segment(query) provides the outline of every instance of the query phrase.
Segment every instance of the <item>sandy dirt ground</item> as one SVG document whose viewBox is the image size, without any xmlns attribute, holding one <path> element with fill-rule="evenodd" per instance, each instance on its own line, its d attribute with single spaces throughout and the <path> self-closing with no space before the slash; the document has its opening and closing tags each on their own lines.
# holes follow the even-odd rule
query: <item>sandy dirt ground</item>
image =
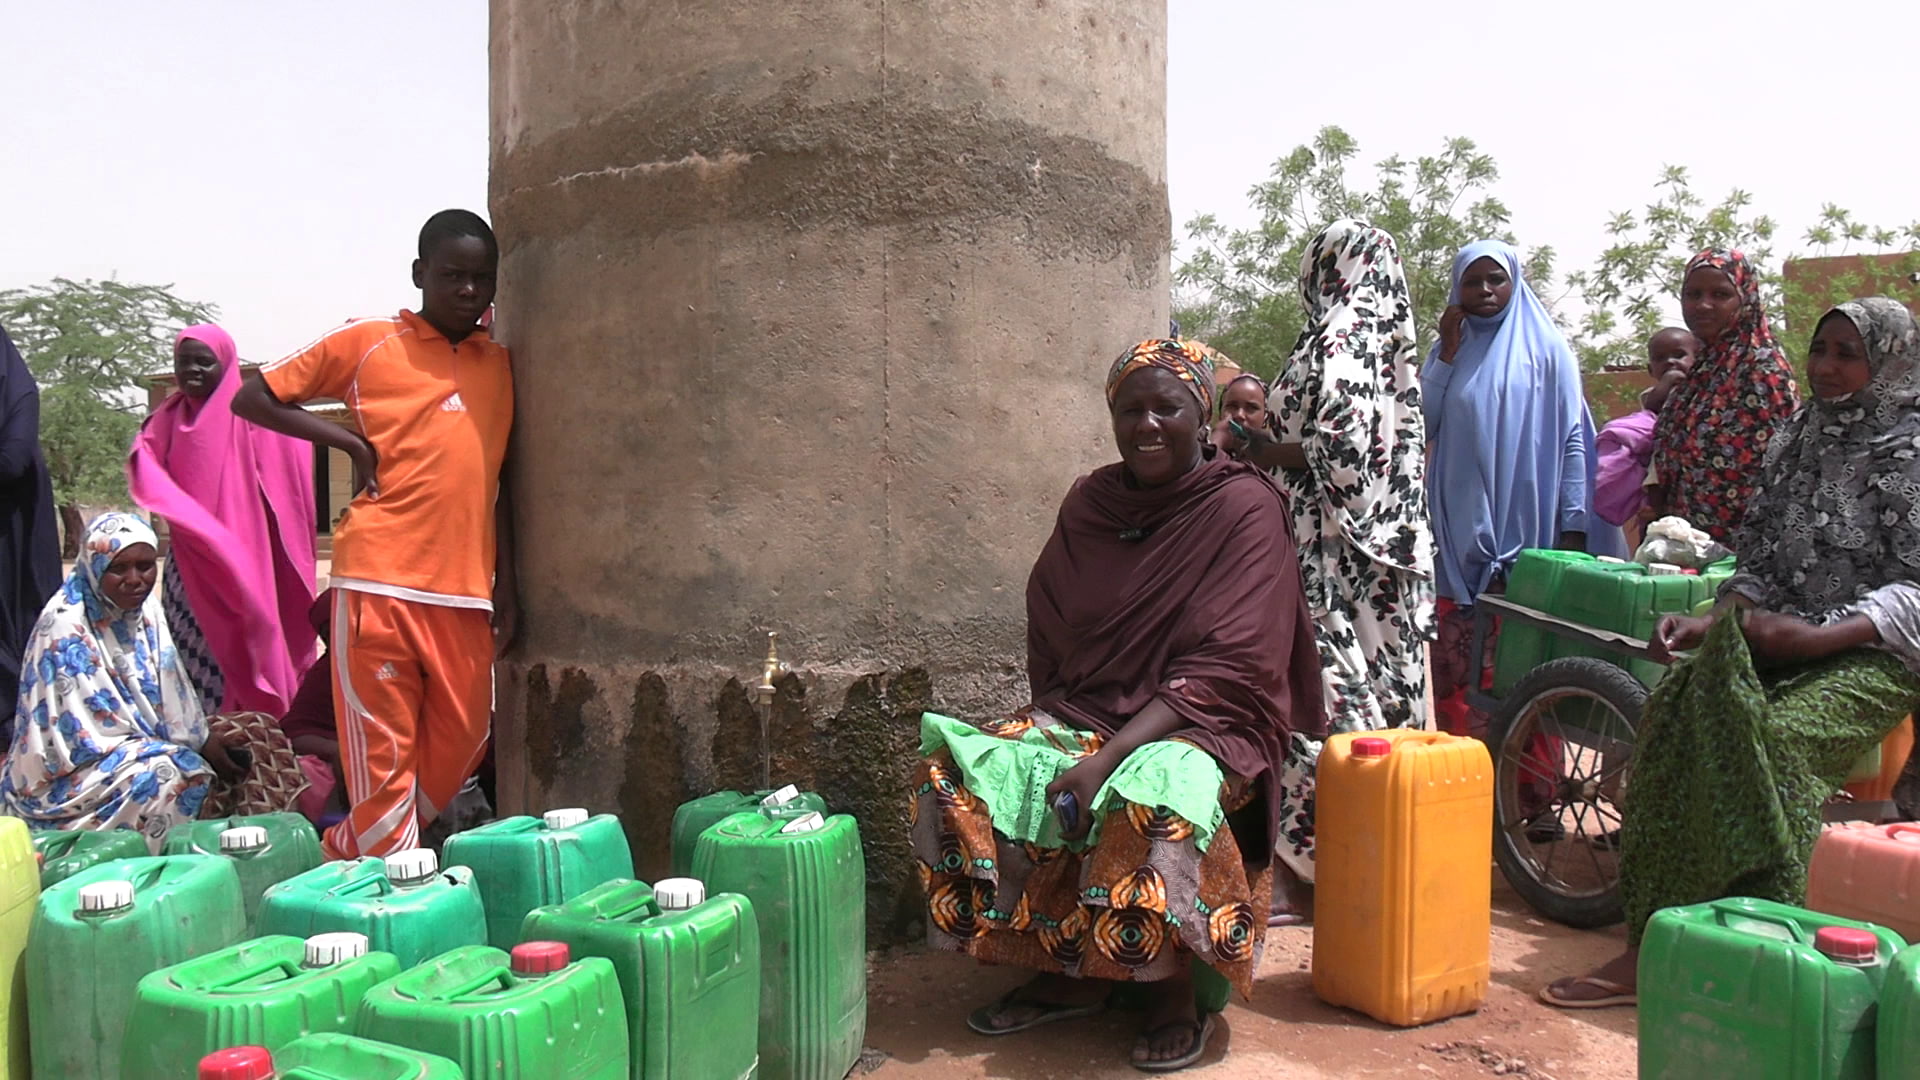
<svg viewBox="0 0 1920 1080">
<path fill-rule="evenodd" d="M 1330 1078 L 1409 1078 L 1447 1080 L 1506 1077 L 1522 1080 L 1628 1080 L 1635 1075 L 1635 1016 L 1631 1008 L 1565 1013 L 1539 1004 L 1532 995 L 1553 977 L 1582 971 L 1619 952 L 1624 931 L 1574 931 L 1539 918 L 1496 878 L 1492 946 L 1492 983 L 1488 1000 L 1477 1013 L 1416 1029 L 1390 1029 L 1361 1015 L 1325 1005 L 1314 996 L 1310 981 L 1311 929 L 1293 928 L 1271 931 L 1253 1001 L 1230 1005 L 1202 1063 L 1181 1075 L 1197 1078 L 1283 1080 Z M 1022 1080 L 1141 1076 L 1125 1062 L 1139 1023 L 1138 1014 L 1112 1013 L 993 1039 L 975 1035 L 965 1027 L 964 1014 L 1024 980 L 1020 971 L 984 968 L 955 955 L 903 950 L 876 959 L 870 985 L 868 1054 L 855 1074 L 883 1080 L 1000 1078 Z"/>
</svg>

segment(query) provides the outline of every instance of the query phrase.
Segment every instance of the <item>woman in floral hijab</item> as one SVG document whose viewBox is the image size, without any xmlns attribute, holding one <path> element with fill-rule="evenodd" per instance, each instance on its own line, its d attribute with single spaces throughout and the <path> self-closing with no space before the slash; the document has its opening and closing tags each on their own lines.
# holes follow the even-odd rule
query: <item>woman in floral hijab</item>
<svg viewBox="0 0 1920 1080">
<path fill-rule="evenodd" d="M 0 786 L 0 808 L 39 829 L 138 829 L 155 852 L 169 827 L 193 818 L 206 797 L 215 772 L 201 752 L 209 738 L 206 718 L 177 661 L 154 587 L 157 541 L 151 529 L 133 514 L 107 513 L 89 525 L 75 567 L 42 612 L 25 650 L 12 748 Z M 209 747 L 207 752 L 224 758 L 224 750 Z"/>
<path fill-rule="evenodd" d="M 1920 338 L 1913 316 L 1897 301 L 1880 297 L 1845 302 L 1821 319 L 1809 350 L 1808 375 L 1817 396 L 1776 433 L 1736 542 L 1742 569 L 1725 586 L 1714 616 L 1665 618 L 1656 632 L 1658 650 L 1698 652 L 1676 663 L 1648 699 L 1638 741 L 1622 831 L 1621 878 L 1628 925 L 1628 952 L 1587 975 L 1557 981 L 1540 992 L 1547 1003 L 1577 1009 L 1635 1002 L 1638 943 L 1653 912 L 1735 894 L 1796 904 L 1804 899 L 1808 859 L 1821 828 L 1821 804 L 1839 788 L 1852 765 L 1920 704 L 1920 387 Z"/>
<path fill-rule="evenodd" d="M 1703 347 L 1687 379 L 1673 393 L 1658 417 L 1649 483 L 1658 488 L 1652 505 L 1661 513 L 1679 516 L 1726 543 L 1742 520 L 1776 426 L 1792 414 L 1799 401 L 1792 369 L 1772 336 L 1755 268 L 1741 251 L 1716 249 L 1701 252 L 1688 263 L 1680 297 L 1684 319 Z"/>
</svg>

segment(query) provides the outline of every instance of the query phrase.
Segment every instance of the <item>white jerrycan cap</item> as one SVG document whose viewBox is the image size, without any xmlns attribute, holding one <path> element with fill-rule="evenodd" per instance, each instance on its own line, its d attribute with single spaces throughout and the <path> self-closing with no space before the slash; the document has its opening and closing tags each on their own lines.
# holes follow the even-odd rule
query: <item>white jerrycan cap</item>
<svg viewBox="0 0 1920 1080">
<path fill-rule="evenodd" d="M 549 810 L 543 814 L 543 823 L 547 829 L 556 830 L 575 828 L 587 822 L 591 815 L 587 809 L 574 807 Z"/>
<path fill-rule="evenodd" d="M 265 849 L 269 842 L 269 833 L 263 826 L 235 826 L 219 833 L 219 849 L 224 854 L 240 854 L 249 853 Z"/>
<path fill-rule="evenodd" d="M 306 938 L 304 948 L 304 965 L 313 968 L 330 966 L 367 955 L 369 943 L 366 935 L 353 932 L 335 932 L 316 935 Z"/>
<path fill-rule="evenodd" d="M 826 822 L 824 817 L 818 811 L 813 811 L 787 822 L 779 831 L 783 834 L 802 834 L 817 831 L 825 827 Z"/>
<path fill-rule="evenodd" d="M 678 911 L 690 909 L 704 902 L 706 898 L 706 889 L 702 880 L 691 878 L 671 878 L 658 881 L 654 886 L 655 899 L 663 911 Z"/>
<path fill-rule="evenodd" d="M 763 807 L 774 808 L 782 806 L 797 799 L 800 793 L 796 785 L 787 784 L 765 796 L 760 802 Z"/>
<path fill-rule="evenodd" d="M 386 875 L 391 882 L 402 885 L 419 884 L 433 877 L 438 870 L 438 859 L 432 850 L 423 848 L 401 850 L 389 855 L 383 860 Z"/>
<path fill-rule="evenodd" d="M 135 898 L 135 889 L 132 881 L 120 880 L 110 880 L 91 883 L 80 888 L 79 893 L 80 913 L 107 913 L 126 909 L 133 906 Z"/>
</svg>

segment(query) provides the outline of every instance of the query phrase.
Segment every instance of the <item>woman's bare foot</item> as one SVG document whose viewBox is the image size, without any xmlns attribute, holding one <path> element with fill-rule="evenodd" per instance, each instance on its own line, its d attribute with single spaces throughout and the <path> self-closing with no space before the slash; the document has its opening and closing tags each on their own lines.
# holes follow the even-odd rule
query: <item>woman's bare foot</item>
<svg viewBox="0 0 1920 1080">
<path fill-rule="evenodd" d="M 1300 925 L 1312 921 L 1313 886 L 1303 881 L 1285 864 L 1276 860 L 1273 869 L 1273 882 L 1268 927 Z"/>
<path fill-rule="evenodd" d="M 1136 1066 L 1175 1060 L 1190 1055 L 1201 1032 L 1200 1019 L 1197 1013 L 1191 969 L 1183 966 L 1179 975 L 1150 985 L 1155 993 L 1132 1054 L 1132 1059 Z"/>
<path fill-rule="evenodd" d="M 1637 976 L 1638 948 L 1630 948 L 1626 952 L 1584 975 L 1564 977 L 1551 983 L 1540 992 L 1543 1002 L 1565 1008 L 1598 1007 L 1615 1004 L 1630 1004 L 1637 995 Z"/>
<path fill-rule="evenodd" d="M 1073 978 L 1055 973 L 1043 973 L 1005 996 L 996 1003 L 975 1011 L 969 1018 L 969 1025 L 985 1034 L 1006 1033 L 1034 1025 L 1048 1015 L 1066 1010 L 1079 1015 L 1081 1010 L 1097 1007 L 1104 1003 L 1111 991 L 1111 984 L 1105 980 Z"/>
</svg>

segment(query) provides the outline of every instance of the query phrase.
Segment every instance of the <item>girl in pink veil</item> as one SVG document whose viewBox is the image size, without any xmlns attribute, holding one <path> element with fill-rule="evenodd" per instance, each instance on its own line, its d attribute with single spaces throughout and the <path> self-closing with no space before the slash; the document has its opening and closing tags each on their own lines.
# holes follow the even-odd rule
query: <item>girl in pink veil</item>
<svg viewBox="0 0 1920 1080">
<path fill-rule="evenodd" d="M 180 657 L 208 715 L 258 711 L 276 718 L 284 714 L 303 675 L 316 659 L 316 637 L 306 615 L 315 597 L 315 506 L 310 445 L 243 422 L 229 408 L 241 381 L 236 345 L 217 325 L 201 324 L 181 330 L 175 344 L 175 371 L 179 389 L 148 417 L 127 461 L 130 492 L 141 507 L 167 520 L 171 543 L 163 578 L 165 616 Z"/>
</svg>

